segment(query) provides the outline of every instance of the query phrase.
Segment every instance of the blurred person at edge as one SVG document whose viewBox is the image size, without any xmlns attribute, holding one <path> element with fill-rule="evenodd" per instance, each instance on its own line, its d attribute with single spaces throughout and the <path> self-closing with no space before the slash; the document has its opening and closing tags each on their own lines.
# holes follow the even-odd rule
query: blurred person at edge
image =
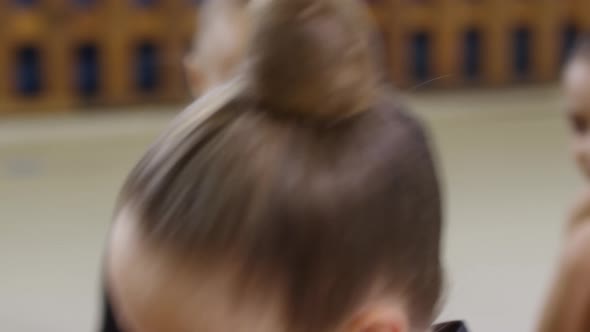
<svg viewBox="0 0 590 332">
<path fill-rule="evenodd" d="M 201 7 L 198 20 L 199 26 L 195 34 L 192 49 L 184 60 L 185 73 L 191 92 L 195 98 L 205 93 L 210 89 L 226 81 L 237 74 L 245 54 L 251 33 L 251 14 L 253 2 L 261 0 L 208 0 Z"/>
<path fill-rule="evenodd" d="M 566 225 L 566 234 L 558 267 L 558 271 L 543 311 L 537 331 L 542 332 L 585 332 L 590 331 L 590 188 L 586 188 L 574 204 Z M 587 37 L 580 40 L 565 68 L 563 78 L 563 88 L 566 104 L 565 116 L 570 124 L 571 132 L 571 150 L 573 159 L 586 179 L 590 178 L 590 39 Z"/>
</svg>

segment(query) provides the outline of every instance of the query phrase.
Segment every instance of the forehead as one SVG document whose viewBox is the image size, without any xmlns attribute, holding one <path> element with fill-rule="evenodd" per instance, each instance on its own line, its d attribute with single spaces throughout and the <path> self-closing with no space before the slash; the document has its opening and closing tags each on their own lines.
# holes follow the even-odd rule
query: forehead
<svg viewBox="0 0 590 332">
<path fill-rule="evenodd" d="M 107 261 L 108 286 L 118 318 L 133 331 L 152 332 L 166 332 L 245 331 L 254 330 L 264 332 L 279 331 L 277 307 L 274 296 L 257 296 L 258 292 L 247 292 L 245 297 L 239 297 L 236 287 L 239 274 L 232 264 L 208 264 L 177 259 L 155 248 L 145 241 L 138 230 L 136 221 L 130 213 L 122 213 L 116 220 L 112 232 Z"/>
</svg>

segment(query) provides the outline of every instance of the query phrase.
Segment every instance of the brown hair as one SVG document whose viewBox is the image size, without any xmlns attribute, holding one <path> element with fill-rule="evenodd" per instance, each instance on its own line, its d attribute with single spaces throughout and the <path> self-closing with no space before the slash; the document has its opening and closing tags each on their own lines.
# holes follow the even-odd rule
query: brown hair
<svg viewBox="0 0 590 332">
<path fill-rule="evenodd" d="M 289 325 L 301 331 L 318 331 L 332 327 L 353 311 L 375 282 L 384 282 L 386 291 L 401 295 L 408 307 L 414 327 L 425 329 L 433 320 L 441 289 L 440 241 L 442 220 L 439 187 L 427 136 L 419 123 L 405 112 L 397 97 L 378 87 L 368 58 L 365 32 L 352 29 L 362 18 L 348 10 L 355 8 L 352 0 L 275 0 L 257 29 L 249 58 L 251 66 L 245 77 L 209 93 L 181 115 L 150 149 L 131 173 L 123 190 L 121 204 L 134 207 L 147 240 L 179 255 L 219 259 L 238 258 L 253 273 L 264 271 L 264 277 L 284 284 L 286 315 Z M 333 70 L 360 74 L 339 76 Z M 295 54 L 298 61 L 284 58 Z M 328 59 L 342 53 L 342 59 Z"/>
</svg>

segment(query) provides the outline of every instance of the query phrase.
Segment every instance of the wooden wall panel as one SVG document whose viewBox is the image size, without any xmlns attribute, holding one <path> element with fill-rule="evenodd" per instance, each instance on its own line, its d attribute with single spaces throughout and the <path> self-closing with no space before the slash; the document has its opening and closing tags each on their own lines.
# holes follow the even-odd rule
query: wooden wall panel
<svg viewBox="0 0 590 332">
<path fill-rule="evenodd" d="M 154 4 L 143 7 L 137 4 L 141 0 L 101 0 L 88 7 L 75 5 L 75 0 L 45 0 L 26 8 L 17 6 L 12 1 L 0 1 L 0 19 L 6 28 L 0 31 L 0 112 L 30 108 L 73 109 L 89 104 L 116 105 L 140 103 L 185 101 L 189 99 L 181 61 L 188 50 L 194 34 L 197 8 L 193 0 L 155 0 Z M 573 26 L 582 33 L 590 31 L 590 1 L 584 0 L 557 1 L 553 0 L 524 1 L 484 0 L 435 0 L 423 1 L 401 0 L 369 0 L 376 24 L 380 29 L 385 48 L 383 56 L 387 74 L 399 87 L 412 87 L 441 76 L 427 86 L 446 87 L 480 85 L 497 86 L 522 82 L 545 82 L 557 79 L 563 57 L 564 32 L 566 27 Z M 18 47 L 37 46 L 42 57 L 43 90 L 39 95 L 32 97 L 21 96 L 15 85 L 15 64 Z M 153 42 L 156 47 L 160 82 L 154 90 L 146 93 L 139 91 L 135 83 L 134 73 L 137 69 L 136 48 L 143 41 Z M 100 72 L 98 90 L 91 96 L 81 94 L 76 79 L 77 49 L 86 44 L 96 46 Z M 519 27 L 530 29 L 530 74 L 523 78 L 516 77 L 514 71 L 514 30 Z M 465 33 L 475 28 L 481 35 L 481 75 L 476 79 L 464 77 Z M 430 53 L 428 59 L 429 79 L 415 78 L 413 72 L 412 37 L 418 33 L 427 33 Z"/>
<path fill-rule="evenodd" d="M 431 74 L 432 78 L 446 77 L 428 84 L 430 86 L 463 86 L 480 85 L 497 86 L 522 82 L 548 82 L 556 79 L 559 75 L 563 50 L 564 28 L 573 23 L 583 33 L 590 32 L 590 1 L 582 0 L 555 1 L 551 0 L 525 1 L 482 0 L 478 1 L 460 0 L 438 0 L 422 1 L 400 0 L 382 0 L 388 3 L 389 19 L 383 27 L 388 38 L 388 56 L 391 65 L 390 72 L 394 81 L 401 87 L 410 87 L 421 83 L 407 71 L 413 60 L 408 57 L 411 44 L 410 36 L 417 31 L 426 31 L 432 36 L 433 50 L 430 60 L 434 69 Z M 469 80 L 463 77 L 462 68 L 465 60 L 463 52 L 463 34 L 472 27 L 482 32 L 482 53 L 483 77 L 477 81 Z M 514 48 L 514 31 L 520 27 L 527 28 L 530 32 L 530 61 L 531 73 L 524 78 L 520 78 L 515 75 L 513 66 Z"/>
<path fill-rule="evenodd" d="M 60 84 L 62 77 L 59 73 L 59 67 L 61 46 L 58 33 L 53 32 L 54 27 L 50 13 L 55 5 L 55 1 L 48 1 L 40 4 L 35 8 L 22 8 L 11 2 L 4 3 L 5 16 L 3 22 L 6 26 L 2 47 L 3 56 L 6 66 L 2 72 L 2 79 L 8 95 L 5 105 L 1 111 L 19 110 L 25 108 L 42 108 L 47 105 L 53 108 L 61 108 L 66 106 L 66 101 L 63 94 L 63 90 Z M 17 54 L 25 48 L 34 49 L 38 54 L 40 73 L 40 92 L 33 95 L 23 96 L 18 93 L 16 81 L 17 73 Z"/>
<path fill-rule="evenodd" d="M 8 56 L 9 53 L 6 51 L 2 51 L 2 48 L 5 48 L 7 44 L 7 37 L 8 29 L 0 29 L 0 44 L 2 47 L 0 49 L 0 112 L 8 109 L 8 101 L 10 98 L 9 83 L 8 74 L 10 70 L 10 66 Z M 6 22 L 8 14 L 7 5 L 3 0 L 0 4 L 0 22 Z"/>
<path fill-rule="evenodd" d="M 32 5 L 25 6 L 6 1 L 0 2 L 0 19 L 7 27 L 0 31 L 0 84 L 0 112 L 28 109 L 68 110 L 91 104 L 108 105 L 119 105 L 143 103 L 186 101 L 189 97 L 182 68 L 182 60 L 194 31 L 197 7 L 189 0 L 157 0 L 152 4 L 141 6 L 139 0 L 109 0 L 95 1 L 90 6 L 77 5 L 74 0 L 44 0 Z M 15 74 L 18 48 L 29 45 L 38 47 L 41 53 L 43 86 L 39 96 L 21 96 L 15 85 Z M 135 55 L 138 46 L 144 41 L 152 43 L 156 47 L 158 74 L 158 85 L 153 91 L 142 92 L 136 87 L 134 74 L 137 66 Z M 95 46 L 99 71 L 97 92 L 90 97 L 81 93 L 76 81 L 78 56 L 77 51 L 84 45 Z"/>
</svg>

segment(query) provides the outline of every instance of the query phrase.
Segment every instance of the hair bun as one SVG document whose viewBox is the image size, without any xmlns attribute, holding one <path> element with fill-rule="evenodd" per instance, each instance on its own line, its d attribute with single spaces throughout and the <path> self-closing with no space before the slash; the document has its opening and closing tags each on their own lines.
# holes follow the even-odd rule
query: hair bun
<svg viewBox="0 0 590 332">
<path fill-rule="evenodd" d="M 353 0 L 258 0 L 253 3 L 258 15 L 254 29 L 252 46 L 248 57 L 249 65 L 247 74 L 253 93 L 269 111 L 278 112 L 307 117 L 336 119 L 366 110 L 371 106 L 376 85 L 376 77 L 369 45 L 368 25 L 365 10 Z"/>
</svg>

